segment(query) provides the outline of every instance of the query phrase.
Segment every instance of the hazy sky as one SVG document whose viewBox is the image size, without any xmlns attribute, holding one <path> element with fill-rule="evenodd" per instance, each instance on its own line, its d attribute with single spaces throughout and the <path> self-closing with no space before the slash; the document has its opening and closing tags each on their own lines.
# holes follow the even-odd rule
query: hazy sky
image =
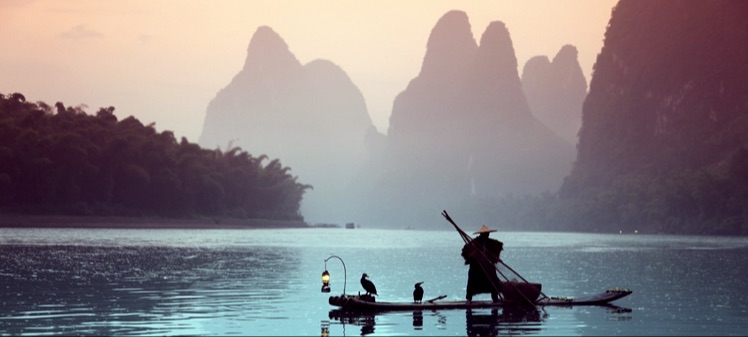
<svg viewBox="0 0 748 337">
<path fill-rule="evenodd" d="M 30 101 L 44 101 L 51 105 L 60 100 L 67 106 L 88 105 L 87 112 L 92 115 L 99 107 L 114 106 L 120 119 L 133 115 L 146 125 L 154 121 L 158 131 L 170 130 L 194 143 L 199 139 L 208 103 L 242 69 L 249 40 L 259 26 L 270 25 L 284 40 L 302 65 L 319 58 L 330 60 L 343 68 L 364 95 L 370 116 L 381 133 L 387 131 L 393 100 L 419 72 L 430 31 L 442 15 L 453 9 L 466 11 L 477 42 L 490 21 L 503 21 L 509 29 L 521 71 L 524 64 L 531 56 L 544 55 L 552 58 L 564 44 L 573 44 L 579 51 L 579 60 L 589 84 L 593 64 L 602 46 L 605 31 L 615 0 L 511 0 L 452 1 L 432 0 L 298 0 L 200 0 L 0 0 L 0 41 L 4 42 L 0 56 L 0 93 L 21 92 Z"/>
</svg>

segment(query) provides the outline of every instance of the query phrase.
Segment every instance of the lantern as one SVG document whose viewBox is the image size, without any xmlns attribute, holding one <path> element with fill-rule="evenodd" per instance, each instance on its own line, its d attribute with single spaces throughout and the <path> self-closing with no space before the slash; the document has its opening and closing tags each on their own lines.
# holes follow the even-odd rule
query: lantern
<svg viewBox="0 0 748 337">
<path fill-rule="evenodd" d="M 325 269 L 321 276 L 322 280 L 322 285 L 321 292 L 325 293 L 329 293 L 331 291 L 330 286 L 330 274 L 327 269 L 327 261 L 333 258 L 340 260 L 343 266 L 344 274 L 344 278 L 343 295 L 345 295 L 347 279 L 347 275 L 346 268 L 345 264 L 341 258 L 335 255 L 331 255 L 331 256 L 324 260 L 325 264 Z"/>
<path fill-rule="evenodd" d="M 325 293 L 329 293 L 330 292 L 330 288 L 329 284 L 330 280 L 330 275 L 328 271 L 326 269 L 322 274 L 321 279 L 322 277 L 322 285 L 321 292 Z"/>
</svg>

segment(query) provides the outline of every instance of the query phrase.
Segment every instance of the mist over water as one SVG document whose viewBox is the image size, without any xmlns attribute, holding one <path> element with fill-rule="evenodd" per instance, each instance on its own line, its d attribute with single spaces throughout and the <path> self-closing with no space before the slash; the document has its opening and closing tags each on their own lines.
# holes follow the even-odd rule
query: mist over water
<svg viewBox="0 0 748 337">
<path fill-rule="evenodd" d="M 507 310 L 450 310 L 361 314 L 342 314 L 327 303 L 328 296 L 363 292 L 358 280 L 366 272 L 379 289 L 379 301 L 410 301 L 414 282 L 424 281 L 425 299 L 447 294 L 446 301 L 464 298 L 467 270 L 459 254 L 463 241 L 452 231 L 337 229 L 244 230 L 0 229 L 0 305 L 0 335 L 319 335 L 405 335 L 527 334 L 549 335 L 745 335 L 748 295 L 742 286 L 748 267 L 744 257 L 748 251 L 748 239 L 742 238 L 546 233 L 494 233 L 505 245 L 504 260 L 529 280 L 542 283 L 546 295 L 576 297 L 616 288 L 628 288 L 634 291 L 629 297 L 614 302 L 615 307 L 549 307 L 523 312 Z M 325 268 L 332 274 L 332 293 L 320 293 L 320 275 Z M 331 253 L 343 258 L 346 268 L 336 259 L 323 262 Z"/>
</svg>

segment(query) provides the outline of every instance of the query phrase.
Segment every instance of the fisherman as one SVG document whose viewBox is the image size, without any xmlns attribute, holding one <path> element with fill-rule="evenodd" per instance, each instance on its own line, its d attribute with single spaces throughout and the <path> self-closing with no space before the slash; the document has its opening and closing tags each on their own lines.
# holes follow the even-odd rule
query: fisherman
<svg viewBox="0 0 748 337">
<path fill-rule="evenodd" d="M 503 242 L 490 238 L 489 234 L 497 230 L 490 229 L 484 224 L 479 230 L 473 233 L 480 236 L 465 244 L 462 250 L 462 256 L 465 260 L 465 264 L 470 266 L 468 274 L 468 278 L 466 296 L 467 301 L 471 303 L 473 295 L 484 293 L 490 293 L 494 303 L 499 301 L 498 295 L 501 289 L 501 285 L 496 272 L 495 264 L 501 261 L 500 254 L 503 249 Z"/>
</svg>

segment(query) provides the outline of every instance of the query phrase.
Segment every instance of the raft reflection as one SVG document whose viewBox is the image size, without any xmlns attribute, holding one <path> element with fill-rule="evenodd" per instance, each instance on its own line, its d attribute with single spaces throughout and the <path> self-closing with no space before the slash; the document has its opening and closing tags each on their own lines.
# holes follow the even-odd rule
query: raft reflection
<svg viewBox="0 0 748 337">
<path fill-rule="evenodd" d="M 455 326 L 460 320 L 454 320 L 462 315 L 461 310 L 423 310 L 401 311 L 380 311 L 335 309 L 330 311 L 328 315 L 330 319 L 322 321 L 322 336 L 327 337 L 330 333 L 330 324 L 334 322 L 342 325 L 342 335 L 346 334 L 346 325 L 352 325 L 360 328 L 360 335 L 368 335 L 374 333 L 377 323 L 385 330 L 378 332 L 388 334 L 393 326 L 403 327 L 412 322 L 413 331 L 420 333 L 424 331 L 454 331 Z M 535 334 L 543 334 L 544 322 L 551 314 L 548 308 L 536 307 L 506 307 L 496 308 L 468 309 L 464 310 L 466 336 L 530 335 Z M 632 309 L 611 305 L 595 306 L 605 312 L 605 319 L 610 320 L 623 321 L 630 320 Z M 573 306 L 551 308 L 556 311 L 574 310 Z M 448 317 L 451 321 L 451 329 L 446 329 Z M 359 335 L 358 330 L 355 334 Z"/>
<path fill-rule="evenodd" d="M 330 319 L 339 321 L 344 326 L 347 324 L 359 326 L 361 327 L 361 334 L 362 336 L 373 333 L 375 330 L 375 320 L 376 312 L 364 311 L 349 311 L 337 309 L 330 311 L 328 315 Z"/>
<path fill-rule="evenodd" d="M 542 319 L 547 317 L 546 313 L 541 314 L 535 307 L 508 308 L 478 309 L 465 309 L 466 325 L 467 336 L 497 336 L 503 334 L 532 334 L 540 332 Z M 331 320 L 340 322 L 343 326 L 350 325 L 361 327 L 361 335 L 367 335 L 375 332 L 376 316 L 391 315 L 402 317 L 403 312 L 356 311 L 336 309 L 330 311 L 328 316 Z M 421 332 L 424 328 L 424 312 L 420 310 L 412 310 L 412 322 L 413 330 Z M 430 322 L 437 326 L 446 324 L 446 317 L 437 310 L 429 310 L 427 314 Z M 328 329 L 323 329 L 323 334 L 330 331 Z M 432 322 L 432 317 L 436 317 L 436 321 Z M 329 322 L 325 323 L 329 328 Z"/>
<path fill-rule="evenodd" d="M 508 335 L 535 333 L 540 332 L 541 313 L 534 307 L 505 307 L 499 315 L 499 308 L 485 309 L 466 309 L 466 332 L 468 336 L 496 336 L 504 334 L 510 334 Z M 547 314 L 543 313 L 542 318 L 546 318 Z"/>
</svg>

